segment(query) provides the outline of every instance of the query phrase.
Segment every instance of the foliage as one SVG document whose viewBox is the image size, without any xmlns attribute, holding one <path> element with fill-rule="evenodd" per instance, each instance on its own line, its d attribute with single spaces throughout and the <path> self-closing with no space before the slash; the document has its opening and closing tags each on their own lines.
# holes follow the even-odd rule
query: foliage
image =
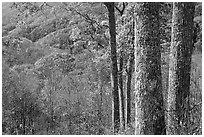
<svg viewBox="0 0 204 137">
<path fill-rule="evenodd" d="M 3 64 L 3 100 L 2 100 L 4 112 L 3 110 L 3 122 L 2 120 L 3 128 L 3 133 L 6 134 L 21 134 L 28 133 L 32 130 L 32 126 L 29 123 L 31 119 L 34 120 L 38 117 L 41 112 L 39 106 L 37 102 L 37 95 L 35 92 L 31 92 L 31 86 L 30 88 L 26 87 L 25 83 L 23 81 L 25 80 L 22 75 L 18 75 L 18 74 L 15 70 L 11 69 L 5 64 Z M 26 123 L 24 126 L 24 122 Z"/>
<path fill-rule="evenodd" d="M 43 56 L 44 56 L 44 53 L 40 50 L 36 48 L 34 48 L 34 43 L 31 41 L 27 39 L 22 37 L 12 36 L 6 36 L 2 38 L 2 46 L 3 44 L 2 50 L 2 54 L 4 59 L 10 67 L 13 67 L 15 65 L 30 64 L 34 64 L 37 60 Z"/>
<path fill-rule="evenodd" d="M 109 26 L 107 10 L 103 3 L 95 2 L 24 2 L 8 3 L 4 2 L 2 5 L 2 100 L 2 134 L 14 134 L 76 134 L 83 135 L 98 134 L 101 126 L 105 134 L 113 134 L 112 129 L 112 97 L 111 80 L 110 76 L 111 72 L 111 62 Z M 123 63 L 123 82 L 126 83 L 127 73 L 130 57 L 133 53 L 134 45 L 134 24 L 133 20 L 138 11 L 135 7 L 136 3 L 132 3 L 128 2 L 122 15 L 115 9 L 117 51 L 118 57 L 124 54 Z M 201 124 L 200 98 L 197 97 L 201 95 L 200 74 L 200 70 L 201 66 L 195 64 L 200 64 L 200 54 L 196 54 L 193 58 L 195 58 L 192 68 L 192 79 L 191 88 L 192 98 L 191 102 L 192 112 L 191 134 L 201 134 Z M 162 37 L 160 38 L 163 49 L 162 54 L 162 67 L 164 94 L 168 85 L 166 78 L 168 73 L 168 58 L 170 41 L 171 25 L 172 3 L 161 3 L 161 24 L 160 29 Z M 197 32 L 198 37 L 195 45 L 200 51 L 202 43 L 202 12 L 202 3 L 197 3 L 194 21 L 198 23 L 199 28 Z M 133 134 L 134 130 L 134 126 L 129 125 L 126 130 L 121 130 L 119 134 Z M 102 105 L 102 126 L 99 120 L 99 110 L 100 102 Z M 120 9 L 122 9 L 123 3 L 118 2 L 114 4 Z M 134 110 L 132 110 L 131 118 L 134 119 Z M 99 80 L 102 84 L 101 91 L 99 88 Z M 134 83 L 132 83 L 132 89 L 134 89 Z M 135 96 L 132 90 L 131 96 Z M 134 98 L 130 101 L 134 102 Z M 132 81 L 135 81 L 133 76 Z"/>
</svg>

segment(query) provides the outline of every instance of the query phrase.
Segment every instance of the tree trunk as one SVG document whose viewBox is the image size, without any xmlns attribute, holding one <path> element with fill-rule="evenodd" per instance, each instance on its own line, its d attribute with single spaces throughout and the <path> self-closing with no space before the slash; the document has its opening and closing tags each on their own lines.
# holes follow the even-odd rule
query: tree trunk
<svg viewBox="0 0 204 137">
<path fill-rule="evenodd" d="M 25 103 L 26 105 L 25 100 L 26 97 L 23 96 L 22 99 L 23 104 L 23 108 L 22 111 L 23 109 L 22 114 L 22 134 L 25 135 L 26 135 L 26 117 L 25 113 L 26 109 L 25 106 L 26 108 Z"/>
<path fill-rule="evenodd" d="M 195 4 L 193 3 L 187 3 L 175 2 L 173 5 L 173 19 L 172 34 L 170 52 L 169 76 L 169 84 L 167 104 L 166 124 L 167 126 L 167 134 L 171 135 L 180 134 L 187 134 L 188 131 L 186 131 L 188 126 L 189 118 L 188 102 L 190 90 L 190 78 L 191 62 L 191 58 L 193 46 L 193 20 L 194 16 Z"/>
<path fill-rule="evenodd" d="M 138 8 L 139 12 L 136 20 L 135 49 L 135 134 L 140 134 L 138 135 L 145 134 L 158 134 L 155 127 L 165 122 L 161 118 L 158 124 L 158 111 L 163 115 L 163 109 L 161 81 L 161 50 L 159 34 L 159 15 L 160 3 L 155 3 L 147 2 L 145 3 L 138 3 Z M 156 120 L 153 118 L 156 117 Z"/>
<path fill-rule="evenodd" d="M 103 97 L 102 90 L 102 85 L 103 87 L 101 77 L 102 73 L 101 75 L 101 68 L 102 70 L 101 66 L 99 69 L 98 76 L 98 83 L 99 97 L 98 110 L 98 114 L 99 126 L 98 133 L 99 135 L 103 135 L 104 134 L 103 132 L 103 128 L 102 125 L 103 127 L 102 122 L 102 100 L 103 102 L 102 97 Z"/>
<path fill-rule="evenodd" d="M 125 101 L 123 89 L 123 54 L 124 54 L 122 50 L 121 52 L 119 64 L 119 85 L 121 100 L 120 102 L 121 106 L 122 114 L 121 115 L 122 117 L 121 120 L 122 118 L 121 123 L 123 127 L 124 129 L 125 127 L 125 104 L 124 106 Z"/>
<path fill-rule="evenodd" d="M 127 77 L 127 111 L 126 109 L 127 113 L 127 126 L 129 125 L 130 127 L 131 119 L 131 85 L 132 75 L 134 60 L 134 52 L 133 52 L 129 54 L 131 55 L 130 56 L 128 64 Z"/>
<path fill-rule="evenodd" d="M 129 125 L 130 127 L 131 121 L 131 87 L 132 73 L 134 65 L 134 50 L 135 44 L 134 46 L 135 35 L 134 37 L 135 33 L 135 22 L 133 18 L 132 24 L 133 23 L 132 25 L 133 29 L 132 27 L 133 31 L 132 42 L 132 47 L 130 53 L 130 57 L 128 61 L 127 74 L 127 85 L 126 83 L 127 87 L 126 85 L 127 91 L 127 96 L 126 94 L 127 98 L 126 96 L 127 100 L 127 117 L 126 115 L 127 125 Z"/>
<path fill-rule="evenodd" d="M 53 81 L 54 77 L 53 79 L 53 73 L 50 79 L 50 87 L 51 85 L 49 93 L 50 92 L 49 94 L 50 100 L 49 99 L 50 103 L 49 101 L 50 105 L 50 113 L 49 111 L 50 115 L 50 118 L 49 129 L 51 132 L 52 134 L 53 130 L 53 120 L 54 122 L 53 117 L 53 90 L 55 85 L 54 84 L 54 79 Z"/>
<path fill-rule="evenodd" d="M 53 130 L 55 130 L 54 127 L 54 121 L 55 123 L 54 118 L 54 98 L 53 100 L 54 96 L 53 95 L 56 90 L 56 81 L 55 80 L 56 76 L 53 71 L 51 74 L 50 80 L 49 78 L 50 82 L 49 97 L 50 108 L 50 112 L 48 113 L 50 113 L 50 117 L 49 130 L 51 133 L 51 134 L 56 131 Z"/>
<path fill-rule="evenodd" d="M 113 114 L 114 128 L 114 133 L 117 133 L 119 131 L 120 123 L 120 109 L 119 100 L 118 83 L 118 75 L 117 58 L 116 41 L 116 32 L 115 19 L 114 6 L 114 2 L 106 2 L 104 3 L 108 10 L 109 22 L 109 31 L 111 39 L 111 52 L 112 70 L 112 77 L 113 87 L 112 87 L 114 107 L 113 110 L 114 116 Z"/>
</svg>

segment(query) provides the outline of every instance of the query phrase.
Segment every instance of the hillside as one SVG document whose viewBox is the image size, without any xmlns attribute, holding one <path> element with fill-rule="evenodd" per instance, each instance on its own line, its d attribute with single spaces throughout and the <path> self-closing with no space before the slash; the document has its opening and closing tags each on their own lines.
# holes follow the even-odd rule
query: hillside
<svg viewBox="0 0 204 137">
<path fill-rule="evenodd" d="M 2 5 L 2 134 L 13 135 L 113 135 L 113 117 L 113 84 L 111 72 L 113 72 L 112 67 L 112 55 L 111 36 L 109 30 L 109 19 L 107 7 L 103 3 L 97 2 L 69 2 L 65 3 L 53 2 L 44 3 L 40 2 L 21 2 L 17 3 L 18 8 L 23 11 L 21 13 L 15 8 L 10 8 L 12 2 L 3 2 Z M 128 116 L 131 122 L 127 123 L 127 116 L 124 121 L 125 126 L 123 127 L 121 122 L 118 134 L 127 135 L 131 135 L 135 134 L 135 105 L 136 101 L 135 90 L 136 81 L 135 77 L 135 61 L 132 57 L 136 51 L 135 46 L 135 32 L 134 15 L 138 12 L 136 8 L 136 3 L 129 3 L 115 2 L 115 18 L 116 32 L 114 33 L 116 40 L 116 66 L 119 70 L 117 71 L 119 92 L 120 121 L 123 121 L 122 117 L 127 111 L 127 107 L 130 111 Z M 202 4 L 197 3 L 194 21 L 198 28 L 196 35 L 195 48 L 192 56 L 191 71 L 191 80 L 189 101 L 190 115 L 190 120 L 188 134 L 202 134 L 202 49 Z M 167 96 L 169 79 L 169 48 L 171 44 L 172 8 L 172 3 L 162 3 L 161 16 L 161 34 L 160 40 L 161 48 L 161 55 L 158 62 L 160 63 L 162 80 L 161 86 L 164 102 L 167 102 Z M 165 123 L 157 120 L 162 114 L 160 112 L 166 109 L 161 105 L 149 114 L 155 113 L 152 117 L 155 129 Z M 160 104 L 154 95 L 151 98 L 153 103 Z M 149 81 L 150 89 L 153 89 L 155 84 Z M 165 127 L 160 129 L 164 135 Z M 126 6 L 121 17 L 122 10 L 124 5 Z M 122 102 L 126 103 L 122 111 Z M 128 100 L 130 104 L 126 106 Z"/>
<path fill-rule="evenodd" d="M 19 12 L 15 9 L 11 9 L 10 7 L 11 3 L 3 2 L 2 3 L 2 25 L 4 26 L 8 24 L 15 23 L 16 23 L 16 16 L 18 13 Z"/>
</svg>

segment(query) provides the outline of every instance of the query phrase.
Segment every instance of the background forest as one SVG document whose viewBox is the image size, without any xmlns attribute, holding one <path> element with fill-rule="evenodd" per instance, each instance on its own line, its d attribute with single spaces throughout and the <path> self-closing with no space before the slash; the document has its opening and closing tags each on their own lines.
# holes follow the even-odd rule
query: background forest
<svg viewBox="0 0 204 137">
<path fill-rule="evenodd" d="M 30 135 L 34 134 L 38 135 L 42 134 L 47 135 L 88 135 L 92 134 L 96 135 L 109 134 L 170 134 L 169 129 L 166 127 L 164 117 L 168 108 L 168 102 L 170 94 L 166 94 L 170 91 L 169 67 L 172 37 L 172 24 L 173 12 L 176 6 L 171 3 L 159 3 L 158 13 L 151 13 L 159 16 L 157 26 L 153 25 L 146 30 L 153 29 L 151 34 L 140 32 L 140 25 L 145 25 L 142 21 L 150 17 L 149 14 L 153 9 L 147 7 L 156 7 L 154 3 L 150 3 L 146 7 L 140 3 L 121 2 L 109 3 L 96 2 L 90 3 L 81 2 L 65 3 L 28 2 L 8 3 L 4 2 L 2 5 L 2 134 L 15 135 L 23 134 Z M 202 41 L 202 3 L 190 3 L 194 5 L 193 24 L 193 39 L 191 60 L 190 85 L 188 100 L 188 107 L 189 119 L 187 123 L 181 120 L 177 123 L 180 127 L 178 132 L 173 132 L 179 134 L 185 134 L 198 135 L 202 134 Z M 152 59 L 156 55 L 161 65 L 156 72 L 152 71 L 151 74 L 161 74 L 161 94 L 154 93 L 150 97 L 159 107 L 152 106 L 152 110 L 139 110 L 137 106 L 142 104 L 135 103 L 139 100 L 135 90 L 139 90 L 138 83 L 143 81 L 138 80 L 139 66 L 137 69 L 138 62 L 143 56 L 139 56 L 140 51 L 147 50 L 147 54 L 153 53 Z M 134 45 L 140 37 L 146 39 L 146 44 L 152 43 L 156 38 L 160 48 L 148 46 L 145 48 Z M 150 90 L 155 88 L 155 81 L 146 81 Z M 153 103 L 149 100 L 150 105 L 145 104 L 143 107 L 148 108 Z M 150 115 L 148 120 L 144 120 L 143 115 Z M 151 128 L 154 128 L 152 133 L 145 132 Z M 140 118 L 146 122 L 146 125 L 142 125 Z M 145 35 L 153 37 L 148 39 Z M 134 124 L 140 122 L 138 127 Z M 149 20 L 155 24 L 155 20 Z M 143 111 L 148 113 L 142 115 Z M 169 116 L 167 111 L 167 122 Z"/>
</svg>

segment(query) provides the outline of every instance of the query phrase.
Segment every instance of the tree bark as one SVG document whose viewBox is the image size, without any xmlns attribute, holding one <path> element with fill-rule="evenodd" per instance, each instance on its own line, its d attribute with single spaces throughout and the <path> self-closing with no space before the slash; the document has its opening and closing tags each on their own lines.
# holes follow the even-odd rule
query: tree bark
<svg viewBox="0 0 204 137">
<path fill-rule="evenodd" d="M 54 81 L 54 77 L 52 73 L 50 80 L 50 86 L 49 93 L 50 91 L 49 95 L 50 101 L 49 99 L 50 103 L 49 101 L 50 105 L 50 119 L 51 117 L 50 122 L 49 129 L 51 132 L 52 134 L 53 130 L 53 125 L 54 121 L 53 116 L 54 113 L 52 112 L 54 112 L 53 107 L 53 92 L 55 92 L 54 87 L 55 86 Z"/>
<path fill-rule="evenodd" d="M 101 75 L 101 68 L 102 70 L 101 66 L 99 69 L 98 76 L 98 83 L 99 97 L 98 112 L 99 126 L 98 134 L 101 135 L 105 134 L 103 132 L 103 130 L 102 125 L 103 127 L 102 122 L 102 107 L 103 99 L 102 101 L 103 96 L 102 91 L 102 85 L 103 87 L 101 77 L 102 73 Z"/>
<path fill-rule="evenodd" d="M 127 76 L 127 85 L 126 83 L 127 87 L 126 85 L 127 91 L 127 96 L 126 94 L 127 98 L 126 96 L 127 100 L 127 117 L 126 115 L 127 125 L 129 125 L 130 127 L 131 121 L 131 87 L 132 75 L 134 64 L 134 50 L 135 44 L 134 46 L 135 38 L 135 29 L 136 31 L 135 26 L 135 21 L 133 18 L 132 24 L 133 22 L 132 26 L 133 26 L 132 30 L 133 29 L 132 46 L 130 53 L 130 57 L 128 61 Z"/>
<path fill-rule="evenodd" d="M 122 117 L 121 120 L 122 118 L 121 123 L 123 127 L 124 129 L 125 127 L 125 104 L 124 106 L 125 101 L 123 87 L 123 54 L 124 54 L 122 50 L 121 52 L 119 64 L 119 87 L 120 91 L 121 101 L 120 100 L 122 114 L 121 115 Z"/>
<path fill-rule="evenodd" d="M 109 31 L 111 39 L 111 52 L 112 70 L 112 74 L 111 72 L 112 77 L 113 81 L 112 79 L 113 84 L 111 85 L 113 85 L 112 89 L 114 106 L 113 111 L 114 115 L 113 113 L 114 129 L 114 133 L 117 133 L 119 131 L 120 123 L 120 109 L 119 100 L 118 83 L 118 75 L 117 58 L 116 41 L 116 32 L 115 19 L 114 2 L 106 2 L 104 3 L 108 10 L 109 22 Z"/>
<path fill-rule="evenodd" d="M 158 134 L 156 127 L 160 124 L 164 123 L 163 102 L 162 96 L 161 79 L 161 51 L 159 31 L 159 15 L 160 3 L 155 3 L 147 2 L 145 3 L 139 3 L 137 4 L 139 12 L 136 20 L 135 49 L 135 134 L 139 135 L 144 134 Z M 157 115 L 159 111 L 163 116 L 163 120 Z M 157 119 L 161 119 L 159 122 Z M 154 118 L 156 116 L 156 120 Z"/>
<path fill-rule="evenodd" d="M 26 117 L 25 113 L 26 109 L 25 106 L 26 108 L 25 103 L 26 105 L 25 98 L 27 97 L 23 96 L 22 99 L 23 106 L 22 104 L 23 108 L 22 111 L 23 109 L 22 114 L 22 134 L 25 135 L 26 135 Z"/>
<path fill-rule="evenodd" d="M 130 58 L 128 63 L 127 78 L 127 111 L 126 109 L 127 113 L 127 126 L 130 125 L 131 121 L 131 85 L 132 75 L 134 60 L 134 53 L 133 51 L 130 55 Z"/>
<path fill-rule="evenodd" d="M 170 49 L 170 53 L 169 76 L 169 85 L 167 103 L 167 110 L 166 117 L 167 133 L 168 135 L 185 134 L 187 134 L 189 118 L 189 108 L 188 110 L 189 105 L 188 102 L 190 90 L 190 78 L 191 62 L 191 58 L 193 47 L 193 20 L 194 16 L 195 4 L 193 3 L 187 3 L 175 2 L 173 5 L 173 16 L 172 23 L 173 21 L 172 32 L 171 45 Z"/>
</svg>

